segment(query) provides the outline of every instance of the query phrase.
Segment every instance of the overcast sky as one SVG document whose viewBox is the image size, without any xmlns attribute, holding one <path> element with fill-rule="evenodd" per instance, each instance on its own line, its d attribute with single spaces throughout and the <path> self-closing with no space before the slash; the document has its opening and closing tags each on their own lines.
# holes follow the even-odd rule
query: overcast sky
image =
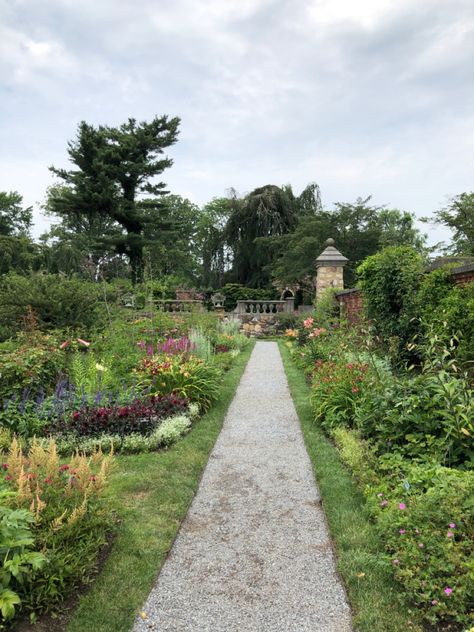
<svg viewBox="0 0 474 632">
<path fill-rule="evenodd" d="M 324 206 L 372 195 L 374 202 L 428 216 L 451 196 L 474 189 L 474 0 L 134 0 L 0 0 L 0 190 L 18 190 L 29 205 L 43 202 L 46 188 L 53 182 L 48 165 L 67 166 L 67 141 L 75 136 L 78 121 L 116 125 L 131 117 L 146 121 L 160 113 L 182 118 L 179 142 L 168 151 L 175 164 L 162 175 L 170 190 L 201 204 L 233 187 L 242 194 L 265 184 L 292 184 L 296 194 L 310 181 L 320 184 Z M 37 209 L 35 235 L 48 226 Z M 431 241 L 448 236 L 438 228 L 431 234 Z"/>
</svg>

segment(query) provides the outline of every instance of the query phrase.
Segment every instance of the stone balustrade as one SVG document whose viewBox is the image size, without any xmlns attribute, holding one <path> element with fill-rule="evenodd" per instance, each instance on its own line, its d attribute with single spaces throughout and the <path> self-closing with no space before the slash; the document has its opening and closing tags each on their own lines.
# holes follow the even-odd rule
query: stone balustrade
<svg viewBox="0 0 474 632">
<path fill-rule="evenodd" d="M 238 300 L 236 309 L 233 312 L 238 315 L 249 314 L 257 315 L 273 314 L 287 312 L 294 312 L 294 299 L 292 298 L 282 300 Z"/>
</svg>

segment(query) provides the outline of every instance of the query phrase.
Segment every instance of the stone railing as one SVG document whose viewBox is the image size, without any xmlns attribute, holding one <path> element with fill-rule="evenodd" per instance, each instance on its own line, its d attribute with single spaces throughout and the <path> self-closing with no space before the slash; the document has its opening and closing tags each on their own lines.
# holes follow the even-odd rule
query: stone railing
<svg viewBox="0 0 474 632">
<path fill-rule="evenodd" d="M 294 298 L 282 300 L 238 300 L 236 309 L 233 312 L 238 315 L 249 314 L 259 315 L 280 313 L 287 312 L 294 312 Z"/>
<path fill-rule="evenodd" d="M 178 313 L 189 312 L 204 311 L 204 306 L 203 301 L 199 300 L 173 300 L 153 300 L 152 302 L 156 307 L 160 311 L 165 312 Z"/>
</svg>

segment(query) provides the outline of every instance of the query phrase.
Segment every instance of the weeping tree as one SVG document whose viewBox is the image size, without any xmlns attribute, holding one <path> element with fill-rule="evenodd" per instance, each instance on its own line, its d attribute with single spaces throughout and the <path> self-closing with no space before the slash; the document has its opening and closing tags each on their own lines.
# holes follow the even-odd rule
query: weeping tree
<svg viewBox="0 0 474 632">
<path fill-rule="evenodd" d="M 231 199 L 232 209 L 225 231 L 225 239 L 233 253 L 232 278 L 245 286 L 262 288 L 270 283 L 269 265 L 278 254 L 277 242 L 274 238 L 286 235 L 294 231 L 300 217 L 317 213 L 321 206 L 319 190 L 317 184 L 310 184 L 299 197 L 295 196 L 290 185 L 279 187 L 272 184 L 256 189 L 240 200 L 234 194 Z"/>
<path fill-rule="evenodd" d="M 143 278 L 143 250 L 147 242 L 145 234 L 147 227 L 153 224 L 160 225 L 163 206 L 160 197 L 167 193 L 163 182 L 156 182 L 155 178 L 172 165 L 172 160 L 163 156 L 165 148 L 175 143 L 177 139 L 179 118 L 155 117 L 151 122 L 140 122 L 130 119 L 119 127 L 95 126 L 82 122 L 79 127 L 76 139 L 68 144 L 68 155 L 75 168 L 71 170 L 50 168 L 63 184 L 52 189 L 47 204 L 49 212 L 62 218 L 69 229 L 80 231 L 99 226 L 106 227 L 106 233 L 96 237 L 103 246 L 129 258 L 133 284 Z"/>
</svg>

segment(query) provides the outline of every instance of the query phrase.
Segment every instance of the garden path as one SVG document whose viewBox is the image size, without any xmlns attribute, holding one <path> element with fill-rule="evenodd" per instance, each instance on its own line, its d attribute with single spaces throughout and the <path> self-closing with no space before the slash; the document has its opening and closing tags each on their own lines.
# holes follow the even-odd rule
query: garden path
<svg viewBox="0 0 474 632">
<path fill-rule="evenodd" d="M 344 590 L 336 572 L 332 547 L 313 474 L 288 386 L 277 344 L 257 341 L 204 474 L 198 491 L 154 587 L 133 628 L 134 632 L 160 631 L 187 632 L 347 632 L 351 630 L 351 617 Z"/>
</svg>

